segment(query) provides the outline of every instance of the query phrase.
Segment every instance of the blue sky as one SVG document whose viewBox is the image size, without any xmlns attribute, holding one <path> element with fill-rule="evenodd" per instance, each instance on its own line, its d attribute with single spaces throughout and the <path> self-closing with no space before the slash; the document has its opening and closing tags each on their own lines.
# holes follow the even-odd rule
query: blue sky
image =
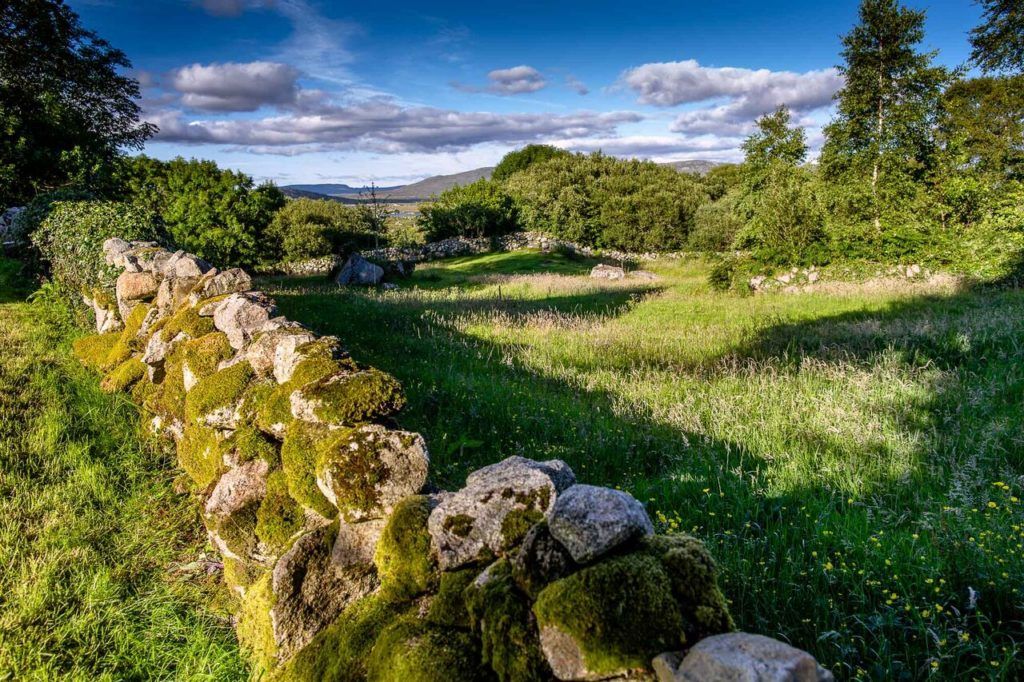
<svg viewBox="0 0 1024 682">
<path fill-rule="evenodd" d="M 309 0 L 68 0 L 86 25 L 127 53 L 143 86 L 145 116 L 162 128 L 145 152 L 160 158 L 200 156 L 278 183 L 333 182 L 393 184 L 494 164 L 506 151 L 533 142 L 666 161 L 688 159 L 737 160 L 738 146 L 757 116 L 783 103 L 793 108 L 814 147 L 820 143 L 820 127 L 829 119 L 831 96 L 842 82 L 835 70 L 841 37 L 857 19 L 855 0 L 648 2 L 567 1 L 531 2 L 391 2 L 382 6 Z M 962 65 L 969 51 L 966 32 L 979 22 L 980 8 L 969 0 L 911 0 L 908 5 L 928 11 L 926 49 L 938 50 L 940 63 Z"/>
</svg>

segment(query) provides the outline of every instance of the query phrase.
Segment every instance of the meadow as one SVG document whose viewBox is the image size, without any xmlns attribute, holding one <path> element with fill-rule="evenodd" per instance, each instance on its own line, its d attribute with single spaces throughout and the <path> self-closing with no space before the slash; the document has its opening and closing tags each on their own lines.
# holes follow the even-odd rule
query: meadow
<svg viewBox="0 0 1024 682">
<path fill-rule="evenodd" d="M 25 300 L 32 286 L 19 276 L 20 263 L 0 257 L 0 609 L 0 680 L 239 680 L 248 674 L 231 625 L 229 598 L 220 583 L 219 559 L 210 551 L 192 499 L 175 491 L 173 454 L 141 431 L 138 411 L 126 396 L 101 393 L 95 376 L 70 355 L 70 339 L 80 332 L 71 318 L 41 292 L 32 303 Z"/>
<path fill-rule="evenodd" d="M 599 282 L 587 277 L 591 262 L 522 250 L 425 264 L 397 291 L 340 289 L 319 279 L 264 279 L 258 285 L 275 297 L 283 314 L 341 338 L 356 358 L 400 378 L 410 399 L 401 424 L 426 436 L 438 485 L 457 487 L 470 469 L 513 455 L 565 459 L 583 481 L 621 487 L 645 502 L 662 530 L 690 532 L 709 544 L 739 627 L 784 639 L 812 652 L 841 679 L 1019 679 L 1024 673 L 1019 648 L 1024 638 L 1024 512 L 1020 500 L 1024 483 L 1024 349 L 1024 294 L 1012 287 L 977 284 L 949 276 L 823 283 L 797 291 L 746 295 L 714 291 L 707 286 L 708 262 L 670 259 L 643 265 L 658 279 Z"/>
</svg>

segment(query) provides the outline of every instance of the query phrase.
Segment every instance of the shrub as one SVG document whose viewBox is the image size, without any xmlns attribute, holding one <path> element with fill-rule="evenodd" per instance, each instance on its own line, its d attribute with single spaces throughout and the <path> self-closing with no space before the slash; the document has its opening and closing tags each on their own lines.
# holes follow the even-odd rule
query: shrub
<svg viewBox="0 0 1024 682">
<path fill-rule="evenodd" d="M 736 236 L 744 227 L 745 220 L 740 208 L 740 192 L 734 191 L 723 196 L 716 201 L 703 204 L 698 207 L 694 215 L 694 225 L 689 237 L 688 243 L 690 248 L 697 251 L 720 252 L 728 250 L 733 244 Z"/>
<path fill-rule="evenodd" d="M 503 235 L 519 229 L 517 208 L 511 197 L 498 182 L 486 180 L 480 180 L 465 186 L 456 186 L 444 191 L 434 202 L 421 207 L 418 222 L 430 240 L 436 240 L 460 236 L 475 238 Z"/>
<path fill-rule="evenodd" d="M 137 208 L 119 202 L 81 201 L 77 202 L 56 202 L 52 206 L 49 214 L 32 236 L 32 241 L 49 267 L 53 278 L 69 296 L 77 296 L 96 287 L 109 287 L 116 276 L 114 269 L 105 265 L 101 244 L 110 237 L 118 237 L 128 240 L 153 240 L 159 237 L 150 216 Z"/>
<path fill-rule="evenodd" d="M 8 234 L 8 239 L 15 242 L 16 246 L 21 248 L 29 244 L 33 233 L 36 232 L 51 211 L 53 206 L 57 202 L 86 200 L 96 198 L 86 190 L 71 188 L 64 188 L 36 196 L 15 219 L 11 230 Z"/>
<path fill-rule="evenodd" d="M 415 219 L 401 218 L 397 218 L 389 222 L 385 236 L 388 245 L 392 247 L 401 248 L 415 247 L 426 243 L 426 235 Z"/>
<path fill-rule="evenodd" d="M 275 215 L 267 230 L 268 241 L 272 244 L 263 256 L 274 256 L 289 262 L 321 257 L 349 250 L 368 240 L 362 225 L 360 213 L 356 207 L 344 205 L 336 201 L 301 198 L 287 202 Z"/>
<path fill-rule="evenodd" d="M 791 264 L 821 261 L 825 253 L 824 211 L 821 205 L 817 182 L 813 172 L 804 168 L 781 164 L 773 167 L 764 176 L 760 191 L 746 197 L 750 212 L 750 221 L 736 238 L 737 246 L 751 248 L 755 258 L 764 263 Z"/>
<path fill-rule="evenodd" d="M 526 169 L 533 165 L 556 157 L 569 156 L 570 152 L 548 145 L 532 144 L 505 155 L 494 169 L 492 173 L 491 179 L 499 182 L 503 181 L 515 173 Z"/>
</svg>

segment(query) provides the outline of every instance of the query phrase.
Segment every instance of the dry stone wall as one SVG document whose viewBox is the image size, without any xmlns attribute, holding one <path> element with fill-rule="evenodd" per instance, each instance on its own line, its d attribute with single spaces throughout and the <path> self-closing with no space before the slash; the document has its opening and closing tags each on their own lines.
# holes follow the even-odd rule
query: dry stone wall
<svg viewBox="0 0 1024 682">
<path fill-rule="evenodd" d="M 643 505 L 625 492 L 581 484 L 566 463 L 513 457 L 471 473 L 460 491 L 440 491 L 431 483 L 428 447 L 422 435 L 402 430 L 394 421 L 405 400 L 395 378 L 350 358 L 340 339 L 321 336 L 277 314 L 273 300 L 253 289 L 249 276 L 239 269 L 219 270 L 189 254 L 164 250 L 156 245 L 111 239 L 104 244 L 105 259 L 120 273 L 113 284 L 83 294 L 95 314 L 97 334 L 77 340 L 74 349 L 80 360 L 101 373 L 104 389 L 131 393 L 150 428 L 172 439 L 212 543 L 223 557 L 224 579 L 238 600 L 237 635 L 265 680 L 591 680 L 636 677 L 671 679 L 829 679 L 807 655 L 772 640 L 728 643 L 734 625 L 716 581 L 714 564 L 700 541 L 686 535 L 656 535 Z M 699 678 L 688 674 L 686 649 L 698 651 Z M 736 676 L 737 665 L 756 676 Z"/>
</svg>

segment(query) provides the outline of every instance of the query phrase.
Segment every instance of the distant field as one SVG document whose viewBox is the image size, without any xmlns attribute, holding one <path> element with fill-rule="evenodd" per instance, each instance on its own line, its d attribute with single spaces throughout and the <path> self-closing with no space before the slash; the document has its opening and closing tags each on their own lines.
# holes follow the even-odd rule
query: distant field
<svg viewBox="0 0 1024 682">
<path fill-rule="evenodd" d="M 714 292 L 706 286 L 707 264 L 663 261 L 647 267 L 661 277 L 655 282 L 596 283 L 585 276 L 591 264 L 531 251 L 455 259 L 422 267 L 399 292 L 341 290 L 316 280 L 264 280 L 283 313 L 341 338 L 357 358 L 400 377 L 410 398 L 402 423 L 426 434 L 439 484 L 457 487 L 470 469 L 512 455 L 566 459 L 584 481 L 622 486 L 644 501 L 664 529 L 689 531 L 706 540 L 718 562 L 740 627 L 784 638 L 813 652 L 841 678 L 1020 679 L 1024 674 L 1018 648 L 1024 639 L 1024 507 L 1024 293 L 965 289 L 950 277 L 916 285 L 900 282 L 824 286 L 817 292 L 744 296 Z"/>
</svg>

